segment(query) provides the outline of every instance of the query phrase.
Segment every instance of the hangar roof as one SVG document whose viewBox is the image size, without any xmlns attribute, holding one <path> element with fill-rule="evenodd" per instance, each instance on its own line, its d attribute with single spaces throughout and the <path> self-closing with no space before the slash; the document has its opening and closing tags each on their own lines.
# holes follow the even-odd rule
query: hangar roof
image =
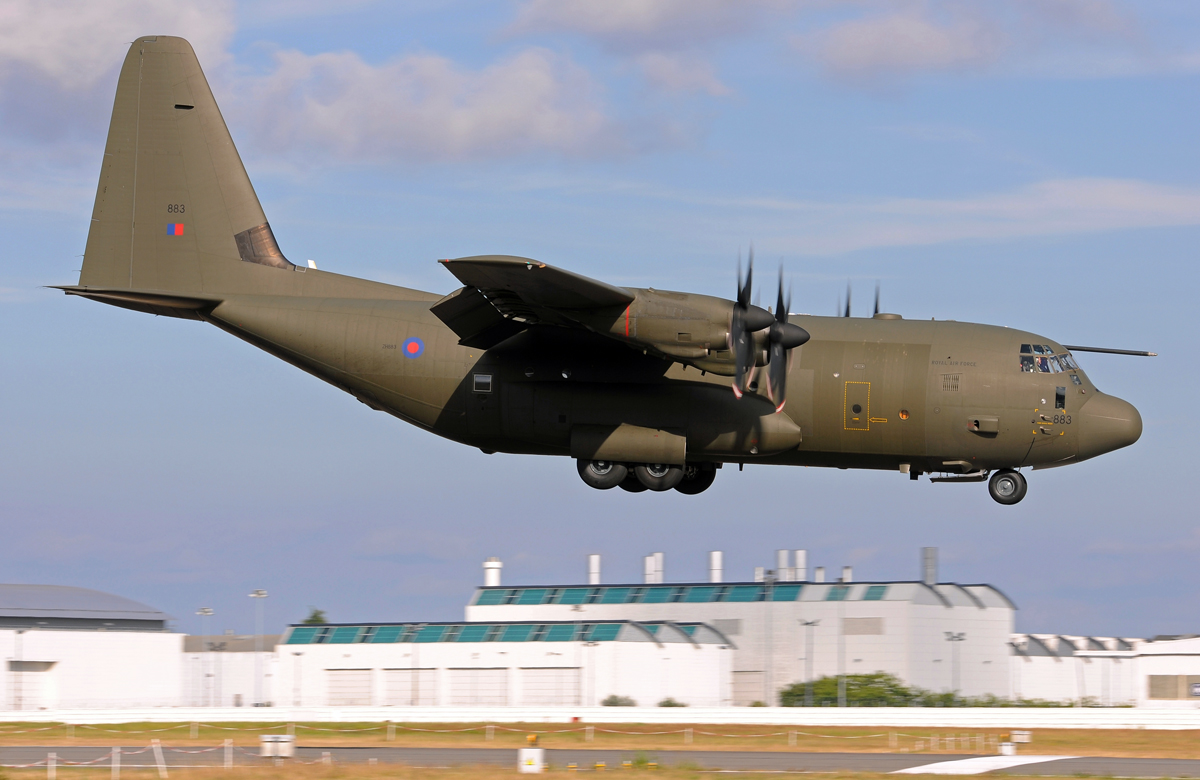
<svg viewBox="0 0 1200 780">
<path fill-rule="evenodd" d="M 740 583 L 683 583 L 667 585 L 625 585 L 534 587 L 480 587 L 472 599 L 471 606 L 574 604 L 664 604 L 673 603 L 833 601 L 906 601 L 922 604 L 1016 609 L 1015 605 L 1000 591 L 989 585 L 962 585 L 947 583 L 930 586 L 920 582 L 876 582 L 826 583 L 781 581 L 769 586 L 763 582 Z"/>
<path fill-rule="evenodd" d="M 707 644 L 732 644 L 721 632 L 704 623 L 691 622 L 611 620 L 607 621 L 407 623 L 385 624 L 357 624 L 291 625 L 285 635 L 282 644 L 387 644 L 391 643 L 576 641 L 585 642 L 618 641 Z"/>
<path fill-rule="evenodd" d="M 0 627 L 42 626 L 52 628 L 79 628 L 96 627 L 129 628 L 164 628 L 170 616 L 147 605 L 117 595 L 79 587 L 51 585 L 0 584 Z"/>
</svg>

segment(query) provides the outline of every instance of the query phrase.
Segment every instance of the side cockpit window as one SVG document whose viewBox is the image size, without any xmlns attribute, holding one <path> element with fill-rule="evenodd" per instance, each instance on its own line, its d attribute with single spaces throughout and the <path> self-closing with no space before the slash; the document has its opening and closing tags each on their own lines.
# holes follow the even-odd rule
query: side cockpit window
<svg viewBox="0 0 1200 780">
<path fill-rule="evenodd" d="M 1048 345 L 1034 344 L 1023 344 L 1020 348 L 1019 360 L 1022 373 L 1042 373 L 1055 374 L 1079 369 L 1071 355 L 1067 353 L 1056 355 L 1052 347 Z"/>
</svg>

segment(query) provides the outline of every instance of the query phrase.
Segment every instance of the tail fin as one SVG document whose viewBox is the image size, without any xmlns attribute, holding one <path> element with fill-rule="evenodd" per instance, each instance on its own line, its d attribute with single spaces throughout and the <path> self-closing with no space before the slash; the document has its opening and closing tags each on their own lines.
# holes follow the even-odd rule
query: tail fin
<svg viewBox="0 0 1200 780">
<path fill-rule="evenodd" d="M 121 70 L 79 285 L 72 292 L 88 295 L 110 290 L 119 300 L 156 292 L 160 301 L 175 296 L 211 300 L 227 293 L 265 291 L 292 283 L 280 277 L 295 268 L 281 253 L 191 45 L 181 37 L 142 37 L 132 44 Z"/>
</svg>

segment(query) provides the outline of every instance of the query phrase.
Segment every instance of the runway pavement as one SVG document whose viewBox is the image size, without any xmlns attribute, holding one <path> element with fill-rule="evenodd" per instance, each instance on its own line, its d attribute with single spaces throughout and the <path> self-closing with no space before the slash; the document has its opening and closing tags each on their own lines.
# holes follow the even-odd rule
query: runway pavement
<svg viewBox="0 0 1200 780">
<path fill-rule="evenodd" d="M 1092 775 L 1135 778 L 1200 777 L 1200 759 L 1123 758 L 1020 755 L 1015 757 L 896 753 L 834 753 L 734 751 L 654 751 L 546 749 L 547 763 L 558 769 L 574 763 L 580 770 L 594 769 L 597 762 L 603 762 L 610 771 L 639 757 L 666 766 L 682 764 L 703 769 L 796 772 L 866 771 L 880 773 L 968 775 L 986 773 L 1065 776 Z M 296 760 L 314 763 L 326 752 L 335 763 L 366 763 L 370 761 L 437 767 L 485 764 L 514 766 L 518 757 L 515 749 L 368 747 L 299 747 Z M 8 767 L 44 762 L 51 751 L 59 764 L 94 762 L 98 767 L 111 764 L 110 747 L 60 746 L 0 746 L 0 764 Z M 223 765 L 226 756 L 224 748 L 176 748 L 163 744 L 163 761 L 170 767 Z M 155 766 L 155 754 L 144 745 L 121 747 L 122 767 Z M 260 766 L 272 760 L 257 757 L 255 749 L 236 747 L 232 755 L 234 766 Z"/>
</svg>

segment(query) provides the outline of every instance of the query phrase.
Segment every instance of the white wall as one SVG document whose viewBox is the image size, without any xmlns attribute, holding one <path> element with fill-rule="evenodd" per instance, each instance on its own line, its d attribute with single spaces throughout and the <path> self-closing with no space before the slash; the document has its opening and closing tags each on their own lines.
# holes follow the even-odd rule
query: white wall
<svg viewBox="0 0 1200 780">
<path fill-rule="evenodd" d="M 578 670 L 580 706 L 594 706 L 610 695 L 629 696 L 642 705 L 654 705 L 668 696 L 693 706 L 719 706 L 729 703 L 728 674 L 730 651 L 719 645 L 678 642 L 608 641 L 591 643 L 571 642 L 520 642 L 279 645 L 279 703 L 285 706 L 329 706 L 331 670 L 370 670 L 370 706 L 381 706 L 388 701 L 386 669 L 431 669 L 437 699 L 428 703 L 444 706 L 451 704 L 454 669 L 505 669 L 508 683 L 507 706 L 525 705 L 525 669 L 555 667 Z"/>
<path fill-rule="evenodd" d="M 262 700 L 267 703 L 287 704 L 278 700 L 276 683 L 278 660 L 275 652 L 189 652 L 182 655 L 182 706 L 203 707 L 209 706 L 228 707 L 251 707 L 255 700 L 255 674 L 262 674 Z M 256 668 L 255 656 L 259 656 L 260 666 Z"/>
<path fill-rule="evenodd" d="M 0 681 L 0 701 L 6 710 L 50 710 L 59 708 L 144 707 L 174 707 L 182 702 L 183 635 L 162 632 L 44 630 L 32 629 L 19 634 L 14 630 L 0 630 L 0 654 L 5 660 Z M 12 662 L 27 670 L 14 672 Z"/>
</svg>

